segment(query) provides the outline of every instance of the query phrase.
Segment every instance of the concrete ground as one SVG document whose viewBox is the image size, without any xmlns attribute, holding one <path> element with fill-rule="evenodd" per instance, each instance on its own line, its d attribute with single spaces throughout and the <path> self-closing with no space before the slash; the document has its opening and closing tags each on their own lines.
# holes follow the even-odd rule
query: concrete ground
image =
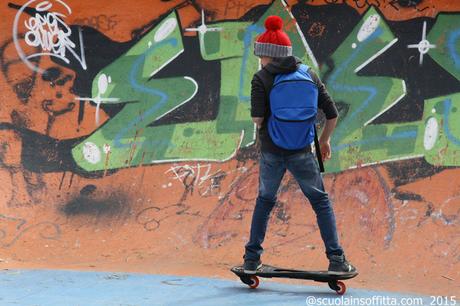
<svg viewBox="0 0 460 306">
<path fill-rule="evenodd" d="M 1 270 L 0 275 L 0 305 L 134 305 L 197 305 L 201 306 L 230 305 L 274 305 L 278 306 L 299 305 L 351 305 L 357 305 L 362 302 L 362 305 L 383 305 L 384 299 L 391 305 L 395 301 L 401 304 L 402 299 L 411 299 L 413 305 L 430 305 L 431 298 L 419 295 L 348 288 L 346 294 L 341 297 L 324 285 L 306 281 L 304 285 L 283 284 L 266 279 L 262 279 L 258 289 L 250 289 L 236 278 L 232 280 L 227 280 L 216 278 L 209 278 L 140 274 L 135 274 L 100 272 L 83 272 L 63 270 Z"/>
</svg>

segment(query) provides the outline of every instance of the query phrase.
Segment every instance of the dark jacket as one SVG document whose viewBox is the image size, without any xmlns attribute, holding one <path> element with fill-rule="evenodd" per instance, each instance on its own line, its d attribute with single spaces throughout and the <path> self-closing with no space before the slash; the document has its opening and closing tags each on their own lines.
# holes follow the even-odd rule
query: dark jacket
<svg viewBox="0 0 460 306">
<path fill-rule="evenodd" d="M 258 135 L 262 151 L 278 154 L 293 154 L 305 151 L 310 151 L 310 146 L 299 150 L 286 150 L 275 145 L 272 141 L 268 133 L 267 122 L 270 115 L 269 96 L 275 74 L 290 73 L 296 71 L 301 63 L 300 59 L 290 55 L 290 57 L 278 58 L 273 61 L 257 72 L 253 77 L 251 84 L 251 117 L 263 117 L 264 119 Z M 334 102 L 328 93 L 324 85 L 313 70 L 309 69 L 311 77 L 318 87 L 318 108 L 323 111 L 327 119 L 332 119 L 338 117 L 338 112 Z"/>
</svg>

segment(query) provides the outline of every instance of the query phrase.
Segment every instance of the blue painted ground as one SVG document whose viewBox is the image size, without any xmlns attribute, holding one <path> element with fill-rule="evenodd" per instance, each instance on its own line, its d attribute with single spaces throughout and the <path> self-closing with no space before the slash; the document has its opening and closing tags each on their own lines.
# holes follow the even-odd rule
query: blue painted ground
<svg viewBox="0 0 460 306">
<path fill-rule="evenodd" d="M 348 305 L 334 299 L 341 299 L 326 286 L 311 286 L 280 284 L 270 280 L 262 279 L 259 288 L 252 290 L 237 280 L 227 280 L 208 278 L 116 273 L 64 271 L 58 270 L 2 270 L 0 274 L 0 305 L 109 305 L 194 305 L 205 306 L 228 305 L 271 305 L 275 306 L 292 305 L 324 305 L 326 298 L 329 305 Z M 412 298 L 416 296 L 348 288 L 345 298 L 368 299 L 377 297 L 398 299 L 405 298 Z M 423 299 L 424 305 L 430 305 L 430 300 L 426 297 L 417 296 Z"/>
</svg>

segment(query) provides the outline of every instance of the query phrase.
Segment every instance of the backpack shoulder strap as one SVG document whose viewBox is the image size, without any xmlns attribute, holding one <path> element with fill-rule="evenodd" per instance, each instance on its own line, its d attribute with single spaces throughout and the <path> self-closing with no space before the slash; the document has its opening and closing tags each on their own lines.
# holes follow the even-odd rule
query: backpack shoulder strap
<svg viewBox="0 0 460 306">
<path fill-rule="evenodd" d="M 309 66 L 305 64 L 301 64 L 299 68 L 301 70 L 307 73 L 309 72 L 307 71 L 311 68 Z"/>
<path fill-rule="evenodd" d="M 309 72 L 310 68 L 309 66 L 305 64 L 301 64 L 298 71 L 299 71 L 304 74 L 312 81 L 313 81 L 313 79 L 310 73 Z"/>
</svg>

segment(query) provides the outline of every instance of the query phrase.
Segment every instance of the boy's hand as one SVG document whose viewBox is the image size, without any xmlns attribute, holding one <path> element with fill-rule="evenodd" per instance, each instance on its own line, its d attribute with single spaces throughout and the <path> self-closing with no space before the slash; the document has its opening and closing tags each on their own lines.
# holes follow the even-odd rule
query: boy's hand
<svg viewBox="0 0 460 306">
<path fill-rule="evenodd" d="M 320 149 L 323 161 L 328 160 L 331 158 L 331 149 L 330 142 L 328 141 L 320 141 Z"/>
<path fill-rule="evenodd" d="M 326 120 L 326 122 L 320 138 L 319 137 L 319 142 L 322 158 L 323 161 L 327 160 L 331 158 L 331 153 L 330 138 L 335 127 L 337 122 L 337 117 L 334 118 Z"/>
</svg>

